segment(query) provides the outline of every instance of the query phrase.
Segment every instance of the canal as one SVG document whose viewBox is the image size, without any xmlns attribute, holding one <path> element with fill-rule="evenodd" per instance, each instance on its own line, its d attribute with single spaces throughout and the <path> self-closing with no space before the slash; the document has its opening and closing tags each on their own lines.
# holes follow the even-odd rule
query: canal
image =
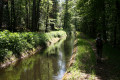
<svg viewBox="0 0 120 80">
<path fill-rule="evenodd" d="M 17 63 L 13 64 L 8 67 L 4 69 L 0 69 L 0 80 L 61 80 L 63 76 L 66 71 L 67 67 L 67 65 L 72 54 L 73 47 L 74 41 L 74 36 L 70 36 L 65 39 L 61 40 L 57 43 L 54 45 L 49 46 L 48 48 L 43 50 L 32 56 L 23 60 L 18 61 Z"/>
</svg>

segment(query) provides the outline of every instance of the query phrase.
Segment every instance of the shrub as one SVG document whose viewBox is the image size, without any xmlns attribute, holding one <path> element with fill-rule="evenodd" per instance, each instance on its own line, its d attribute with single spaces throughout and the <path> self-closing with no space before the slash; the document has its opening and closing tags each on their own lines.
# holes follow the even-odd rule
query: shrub
<svg viewBox="0 0 120 80">
<path fill-rule="evenodd" d="M 0 61 L 2 61 L 3 62 L 6 56 L 7 59 L 8 58 L 12 56 L 12 51 L 11 51 L 7 49 L 0 49 Z"/>
<path fill-rule="evenodd" d="M 8 57 L 12 55 L 12 54 L 16 55 L 20 55 L 20 53 L 25 51 L 26 50 L 32 49 L 33 48 L 39 45 L 43 45 L 46 46 L 46 42 L 50 41 L 52 38 L 66 36 L 66 33 L 63 31 L 57 31 L 46 33 L 29 32 L 25 32 L 21 33 L 18 32 L 12 33 L 7 30 L 6 30 L 2 32 L 1 30 L 0 35 L 0 47 L 1 45 L 0 50 L 0 60 L 4 60 L 5 57 Z"/>
</svg>

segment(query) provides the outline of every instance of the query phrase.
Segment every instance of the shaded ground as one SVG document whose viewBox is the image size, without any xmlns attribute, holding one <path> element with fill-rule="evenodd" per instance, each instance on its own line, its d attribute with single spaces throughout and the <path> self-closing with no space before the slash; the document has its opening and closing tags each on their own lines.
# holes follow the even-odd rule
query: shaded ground
<svg viewBox="0 0 120 80">
<path fill-rule="evenodd" d="M 97 75 L 99 79 L 97 80 L 120 80 L 119 75 L 120 75 L 120 71 L 116 71 L 116 66 L 117 65 L 106 62 L 108 61 L 108 58 L 105 58 L 105 56 L 103 56 L 102 61 L 102 63 L 96 63 L 95 67 L 96 75 Z M 92 44 L 91 42 L 92 47 L 96 54 L 96 49 L 93 42 Z M 104 53 L 103 52 L 103 54 L 104 54 Z"/>
<path fill-rule="evenodd" d="M 104 52 L 103 53 L 102 63 L 97 63 L 96 61 L 95 69 L 97 77 L 95 80 L 120 80 L 120 71 L 119 70 L 115 70 L 117 69 L 117 65 L 113 64 L 109 62 L 108 63 L 108 58 L 106 56 Z M 96 50 L 95 43 L 92 42 L 88 40 L 94 52 L 96 53 Z M 97 59 L 97 54 L 96 57 Z M 119 63 L 118 62 L 118 64 L 119 64 Z"/>
<path fill-rule="evenodd" d="M 96 72 L 94 73 L 89 72 L 89 70 L 88 71 L 87 73 L 87 69 L 85 71 L 85 68 L 82 69 L 81 65 L 79 69 L 77 69 L 71 68 L 74 70 L 68 70 L 65 74 L 63 78 L 63 80 L 120 80 L 120 70 L 119 65 L 116 65 L 120 63 L 119 62 L 117 63 L 113 63 L 116 62 L 118 57 L 112 59 L 117 59 L 115 60 L 111 60 L 111 63 L 110 60 L 111 58 L 110 59 L 108 55 L 107 56 L 106 53 L 102 53 L 104 54 L 102 59 L 102 63 L 95 63 L 93 67 L 89 66 L 92 68 L 87 68 L 90 69 L 92 69 Z M 88 37 L 84 37 L 86 36 L 82 34 L 80 35 L 81 37 L 82 38 L 88 41 L 88 42 L 91 46 L 95 54 L 93 55 L 96 55 L 96 50 L 95 43 L 87 38 Z M 73 67 L 76 60 L 76 54 L 74 53 L 73 55 L 71 59 L 70 60 L 69 66 L 70 68 Z M 85 55 L 87 56 L 84 56 L 83 61 L 82 61 L 85 65 L 89 64 L 89 63 L 85 61 L 89 55 Z M 111 49 L 113 52 L 114 53 L 109 53 L 110 52 L 109 49 L 105 51 L 107 52 L 107 54 L 113 54 L 111 57 L 112 57 L 114 56 L 116 52 L 115 52 Z M 76 52 L 77 48 L 76 45 L 74 49 L 75 51 L 73 52 Z M 105 52 L 104 50 L 103 52 Z M 96 57 L 97 59 L 97 56 Z"/>
</svg>

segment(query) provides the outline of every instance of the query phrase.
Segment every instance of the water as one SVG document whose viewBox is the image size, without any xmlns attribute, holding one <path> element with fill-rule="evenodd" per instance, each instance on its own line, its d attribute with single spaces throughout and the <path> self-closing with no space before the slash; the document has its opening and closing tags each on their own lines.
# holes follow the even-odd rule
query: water
<svg viewBox="0 0 120 80">
<path fill-rule="evenodd" d="M 18 62 L 16 64 L 12 65 L 5 69 L 1 69 L 0 72 L 0 80 L 61 80 L 63 76 L 66 71 L 67 67 L 67 64 L 72 54 L 74 38 L 73 37 L 69 37 L 65 40 L 62 40 L 54 45 L 51 46 L 35 55 Z"/>
</svg>

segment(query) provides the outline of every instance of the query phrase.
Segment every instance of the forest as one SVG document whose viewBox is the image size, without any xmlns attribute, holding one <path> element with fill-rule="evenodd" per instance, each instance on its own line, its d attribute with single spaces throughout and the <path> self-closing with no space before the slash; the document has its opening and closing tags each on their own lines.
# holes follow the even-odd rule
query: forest
<svg viewBox="0 0 120 80">
<path fill-rule="evenodd" d="M 71 76 L 73 80 L 85 80 L 85 76 L 80 78 L 80 75 L 74 76 L 74 74 L 80 73 L 84 72 L 87 77 L 88 75 L 87 79 L 96 80 L 100 79 L 101 80 L 108 80 L 112 79 L 115 80 L 119 80 L 120 78 L 119 76 L 120 74 L 118 71 L 120 70 L 120 64 L 118 63 L 120 54 L 119 47 L 120 49 L 120 0 L 0 0 L 0 66 L 5 66 L 2 64 L 6 65 L 7 61 L 13 61 L 13 59 L 20 58 L 29 54 L 31 55 L 34 54 L 30 52 L 35 52 L 38 47 L 46 48 L 50 46 L 51 45 L 55 45 L 60 40 L 64 37 L 69 42 L 68 38 L 70 37 L 74 40 L 73 35 L 75 36 L 75 40 L 71 44 L 74 46 L 71 48 L 71 53 L 76 54 L 75 61 L 75 63 L 70 64 L 74 64 L 67 69 L 66 70 L 66 74 L 67 72 L 71 73 L 70 77 L 65 77 L 69 75 L 64 75 L 62 79 L 63 80 L 71 80 Z M 96 66 L 97 61 L 96 50 L 96 42 L 97 34 L 101 32 L 103 43 L 103 48 L 102 52 L 103 56 L 103 63 Z M 68 50 L 66 47 L 67 45 L 68 49 L 71 45 L 68 47 L 67 43 L 65 44 L 63 40 L 64 45 L 66 45 L 66 46 L 62 47 L 66 50 Z M 53 51 L 48 51 L 46 56 L 48 57 L 50 52 L 52 52 Z M 110 70 L 111 67 L 113 71 L 109 72 Z M 100 71 L 99 68 L 103 68 Z M 102 74 L 101 72 L 105 73 L 107 74 Z M 50 64 L 52 65 L 52 60 Z M 51 78 L 50 80 L 55 80 Z M 50 75 L 52 74 L 50 71 Z M 96 76 L 100 76 L 100 78 L 98 77 Z M 69 61 L 68 63 L 65 64 L 69 64 Z M 73 53 L 72 51 L 73 48 Z M 110 67 L 108 68 L 109 65 Z M 42 79 L 45 80 L 47 79 Z"/>
<path fill-rule="evenodd" d="M 6 29 L 10 31 L 15 32 L 19 30 L 22 31 L 39 31 L 47 27 L 48 27 L 48 23 L 50 20 L 48 21 L 49 16 L 54 22 L 55 20 L 53 19 L 57 19 L 57 15 L 58 9 L 57 7 L 58 3 L 56 0 L 51 1 L 47 0 L 1 0 L 0 9 L 0 23 L 1 29 Z M 39 27 L 42 26 L 41 28 Z"/>
<path fill-rule="evenodd" d="M 2 30 L 6 29 L 12 32 L 16 32 L 31 31 L 35 32 L 36 31 L 47 31 L 51 29 L 54 30 L 54 26 L 63 26 L 64 29 L 67 29 L 68 26 L 69 31 L 72 30 L 73 26 L 77 29 L 75 30 L 81 31 L 90 36 L 94 38 L 96 37 L 97 33 L 102 33 L 103 35 L 103 39 L 106 41 L 110 42 L 115 46 L 119 45 L 120 40 L 119 36 L 120 37 L 119 33 L 120 31 L 119 22 L 120 4 L 119 0 L 96 0 L 98 1 L 92 0 L 69 0 L 71 1 L 66 0 L 63 4 L 59 5 L 59 1 L 55 0 L 24 0 L 26 1 L 22 0 L 17 1 L 15 0 L 1 0 L 0 5 L 0 29 Z"/>
<path fill-rule="evenodd" d="M 118 46 L 120 41 L 119 38 L 120 40 L 120 34 L 119 36 L 120 28 L 119 20 L 120 14 L 119 15 L 120 11 L 120 1 L 118 0 L 91 0 L 87 1 L 89 0 L 80 0 L 78 3 L 77 7 L 78 9 L 79 16 L 81 16 L 80 19 L 80 23 L 79 25 L 83 27 L 80 27 L 80 31 L 81 30 L 87 34 L 88 34 L 92 37 L 95 37 L 97 33 L 102 33 L 103 37 L 104 40 L 109 42 L 113 44 L 114 46 Z"/>
</svg>

